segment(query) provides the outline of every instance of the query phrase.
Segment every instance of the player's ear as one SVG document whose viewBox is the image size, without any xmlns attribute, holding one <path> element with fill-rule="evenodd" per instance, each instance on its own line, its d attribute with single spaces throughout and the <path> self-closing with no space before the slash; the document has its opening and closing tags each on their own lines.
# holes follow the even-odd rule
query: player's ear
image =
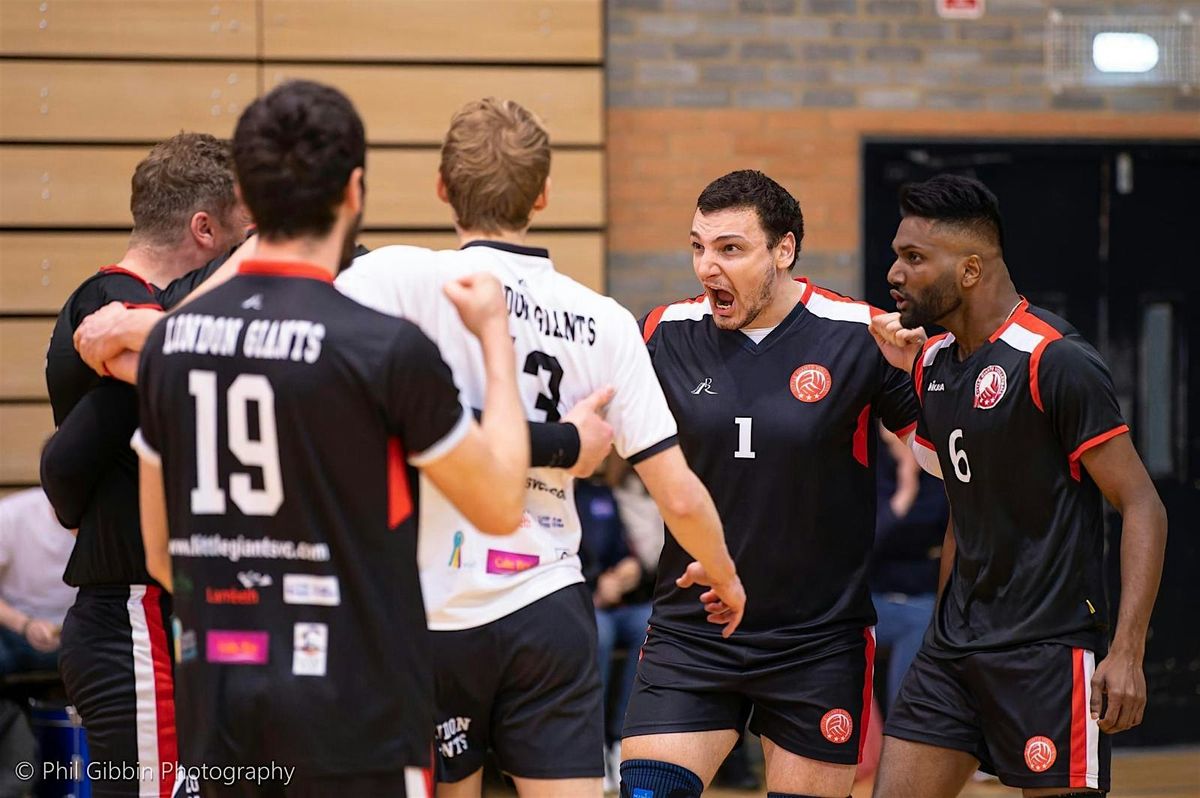
<svg viewBox="0 0 1200 798">
<path fill-rule="evenodd" d="M 789 230 L 780 240 L 774 249 L 775 263 L 775 268 L 791 269 L 794 264 L 796 249 L 796 242 L 794 234 Z"/>
<path fill-rule="evenodd" d="M 982 278 L 983 266 L 982 259 L 977 254 L 971 254 L 964 259 L 960 265 L 960 283 L 962 288 L 971 288 L 980 282 Z"/>
<path fill-rule="evenodd" d="M 194 241 L 203 248 L 211 248 L 216 244 L 217 232 L 212 218 L 206 211 L 198 211 L 192 215 L 189 224 L 189 231 Z"/>
<path fill-rule="evenodd" d="M 450 203 L 447 186 L 439 170 L 436 180 L 436 194 L 440 201 L 447 204 Z"/>
<path fill-rule="evenodd" d="M 543 210 L 547 207 L 549 200 L 549 195 L 551 183 L 551 179 L 548 175 L 541 191 L 535 199 L 531 209 L 532 212 L 539 212 Z"/>
<path fill-rule="evenodd" d="M 351 173 L 347 184 L 343 202 L 347 204 L 351 215 L 357 215 L 362 212 L 365 200 L 364 167 L 356 167 Z"/>
</svg>

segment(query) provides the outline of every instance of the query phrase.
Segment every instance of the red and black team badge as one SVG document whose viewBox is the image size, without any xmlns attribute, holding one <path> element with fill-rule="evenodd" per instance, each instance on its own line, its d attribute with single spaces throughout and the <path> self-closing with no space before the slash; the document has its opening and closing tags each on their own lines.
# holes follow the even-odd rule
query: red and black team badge
<svg viewBox="0 0 1200 798">
<path fill-rule="evenodd" d="M 989 365 L 980 372 L 975 384 L 975 391 L 974 408 L 986 410 L 995 407 L 1004 396 L 1007 386 L 1007 375 L 1003 368 L 997 365 Z"/>
<path fill-rule="evenodd" d="M 839 744 L 845 743 L 851 739 L 853 732 L 853 721 L 851 716 L 845 709 L 835 708 L 827 712 L 821 719 L 820 728 L 823 736 L 832 743 Z"/>
<path fill-rule="evenodd" d="M 801 402 L 812 403 L 819 401 L 827 395 L 831 387 L 832 383 L 830 372 L 822 365 L 811 363 L 798 367 L 792 374 L 790 380 L 790 389 L 795 398 Z"/>
<path fill-rule="evenodd" d="M 1024 752 L 1024 757 L 1027 767 L 1033 772 L 1040 773 L 1049 769 L 1057 759 L 1057 751 L 1053 741 L 1044 736 L 1033 736 L 1026 741 Z"/>
</svg>

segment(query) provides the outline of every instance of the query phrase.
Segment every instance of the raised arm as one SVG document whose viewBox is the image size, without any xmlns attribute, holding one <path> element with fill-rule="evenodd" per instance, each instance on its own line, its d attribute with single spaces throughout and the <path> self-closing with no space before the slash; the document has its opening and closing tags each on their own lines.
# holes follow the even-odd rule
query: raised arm
<svg viewBox="0 0 1200 798">
<path fill-rule="evenodd" d="M 1143 658 L 1149 622 L 1161 579 L 1167 532 L 1167 513 L 1128 435 L 1120 434 L 1082 453 L 1080 460 L 1103 494 L 1122 516 L 1121 554 L 1121 593 L 1114 638 L 1108 655 L 1097 666 L 1093 676 L 1091 713 L 1102 731 L 1116 733 L 1141 724 L 1146 702 L 1146 685 L 1143 669 Z M 1102 698 L 1107 696 L 1107 707 L 1101 719 Z"/>
</svg>

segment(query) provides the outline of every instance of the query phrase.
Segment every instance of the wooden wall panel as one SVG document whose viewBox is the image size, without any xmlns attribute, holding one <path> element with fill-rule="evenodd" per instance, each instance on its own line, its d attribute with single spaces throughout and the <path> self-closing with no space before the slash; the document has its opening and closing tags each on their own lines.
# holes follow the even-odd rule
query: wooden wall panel
<svg viewBox="0 0 1200 798">
<path fill-rule="evenodd" d="M 57 314 L 73 290 L 87 277 L 103 266 L 116 262 L 124 253 L 129 237 L 127 232 L 101 233 L 28 233 L 0 232 L 0 313 L 34 313 Z"/>
<path fill-rule="evenodd" d="M 0 404 L 0 484 L 37 484 L 39 480 L 39 464 L 41 448 L 45 440 L 53 431 L 53 417 L 48 403 Z"/>
<path fill-rule="evenodd" d="M 129 210 L 130 181 L 135 165 L 148 153 L 149 147 L 0 146 L 0 226 L 114 226 L 129 227 L 132 222 Z"/>
<path fill-rule="evenodd" d="M 557 270 L 597 291 L 604 292 L 603 277 L 605 254 L 605 244 L 603 234 L 590 232 L 557 232 L 546 230 L 535 230 L 530 233 L 527 244 L 547 248 Z M 372 249 L 394 244 L 402 244 L 426 247 L 433 249 L 454 249 L 458 247 L 457 238 L 453 232 L 437 233 L 372 232 L 367 230 L 360 237 L 360 242 Z"/>
<path fill-rule="evenodd" d="M 257 67 L 252 64 L 138 64 L 0 60 L 0 138 L 11 140 L 117 141 L 160 141 L 183 130 L 205 132 L 228 138 L 243 108 L 257 95 Z"/>
<path fill-rule="evenodd" d="M 368 192 L 365 222 L 367 226 L 449 227 L 451 223 L 449 208 L 437 199 L 434 190 L 439 156 L 438 151 L 374 150 L 368 155 L 367 176 Z M 601 151 L 554 152 L 552 163 L 550 202 L 547 210 L 537 216 L 534 223 L 539 227 L 594 227 L 603 225 L 605 212 L 603 160 Z"/>
<path fill-rule="evenodd" d="M 374 0 L 263 0 L 263 56 L 268 59 L 301 60 L 310 59 L 456 61 L 570 62 L 599 63 L 603 55 L 603 4 L 594 0 Z"/>
<path fill-rule="evenodd" d="M 256 0 L 53 0 L 0 0 L 0 52 L 7 55 L 152 56 L 206 58 L 252 59 L 256 57 L 257 21 Z"/>
<path fill-rule="evenodd" d="M 0 319 L 0 399 L 46 399 L 47 393 L 44 376 L 45 356 L 55 321 L 51 319 Z"/>
<path fill-rule="evenodd" d="M 362 114 L 371 143 L 441 144 L 452 115 L 466 102 L 488 96 L 516 100 L 537 114 L 546 125 L 554 145 L 572 144 L 598 145 L 603 143 L 603 70 L 599 67 L 592 69 L 543 67 L 539 68 L 491 66 L 480 67 L 368 66 L 353 67 L 331 66 L 267 65 L 264 85 L 268 90 L 287 79 L 309 79 L 333 84 L 348 95 Z"/>
</svg>

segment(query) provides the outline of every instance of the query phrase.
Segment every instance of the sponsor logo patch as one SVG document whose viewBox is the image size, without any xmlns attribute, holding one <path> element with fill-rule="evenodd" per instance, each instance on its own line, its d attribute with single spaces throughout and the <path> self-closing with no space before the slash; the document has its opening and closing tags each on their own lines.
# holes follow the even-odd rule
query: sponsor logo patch
<svg viewBox="0 0 1200 798">
<path fill-rule="evenodd" d="M 267 664 L 269 651 L 269 634 L 264 631 L 247 631 L 211 630 L 206 633 L 206 660 L 213 663 L 241 665 L 258 665 Z"/>
<path fill-rule="evenodd" d="M 828 393 L 832 384 L 830 372 L 820 364 L 810 363 L 799 367 L 792 373 L 789 384 L 792 394 L 797 400 L 807 403 L 812 403 L 822 400 Z"/>
<path fill-rule="evenodd" d="M 829 741 L 836 744 L 844 744 L 852 738 L 854 724 L 851 715 L 845 709 L 836 708 L 828 711 L 822 718 L 820 724 L 821 733 Z"/>
<path fill-rule="evenodd" d="M 292 671 L 294 675 L 325 676 L 327 668 L 328 634 L 328 626 L 323 623 L 306 623 L 294 623 L 294 647 Z"/>
<path fill-rule="evenodd" d="M 273 584 L 273 580 L 270 575 L 251 570 L 237 573 L 237 581 L 245 588 L 268 587 Z"/>
<path fill-rule="evenodd" d="M 1039 773 L 1046 771 L 1053 765 L 1057 757 L 1057 751 L 1053 741 L 1044 736 L 1033 736 L 1027 740 L 1024 750 L 1024 758 L 1027 766 L 1032 772 Z"/>
<path fill-rule="evenodd" d="M 462 566 L 462 548 L 464 540 L 464 535 L 461 530 L 457 530 L 453 537 L 453 545 L 451 554 L 449 559 L 448 566 L 459 570 Z"/>
<path fill-rule="evenodd" d="M 987 410 L 996 406 L 1005 395 L 1007 384 L 1007 375 L 1003 368 L 997 365 L 989 365 L 980 372 L 975 384 L 975 391 L 974 408 Z"/>
<path fill-rule="evenodd" d="M 926 388 L 927 392 L 944 392 L 946 389 L 945 384 L 935 381 L 931 381 Z"/>
<path fill-rule="evenodd" d="M 286 604 L 328 606 L 338 606 L 340 602 L 340 586 L 337 576 L 322 576 L 303 574 L 284 574 L 283 579 L 283 599 Z"/>
<path fill-rule="evenodd" d="M 540 560 L 538 556 L 492 549 L 489 549 L 487 555 L 487 574 L 513 574 L 522 572 L 538 565 Z"/>
<path fill-rule="evenodd" d="M 257 605 L 260 601 L 260 595 L 257 589 L 221 588 L 205 587 L 205 603 L 216 605 Z"/>
</svg>

